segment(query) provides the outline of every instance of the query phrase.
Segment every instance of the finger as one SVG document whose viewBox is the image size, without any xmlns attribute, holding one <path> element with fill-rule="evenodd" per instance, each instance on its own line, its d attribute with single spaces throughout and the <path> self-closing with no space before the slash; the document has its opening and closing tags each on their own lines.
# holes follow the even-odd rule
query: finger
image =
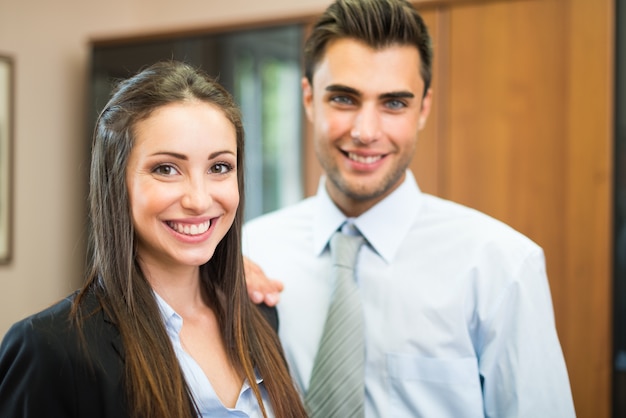
<svg viewBox="0 0 626 418">
<path fill-rule="evenodd" d="M 257 304 L 262 303 L 265 297 L 263 293 L 259 291 L 253 290 L 255 291 L 249 291 L 249 296 L 251 300 L 254 304 Z"/>
<path fill-rule="evenodd" d="M 280 294 L 278 293 L 267 293 L 265 296 L 264 300 L 265 304 L 271 307 L 276 306 L 280 299 Z"/>
</svg>

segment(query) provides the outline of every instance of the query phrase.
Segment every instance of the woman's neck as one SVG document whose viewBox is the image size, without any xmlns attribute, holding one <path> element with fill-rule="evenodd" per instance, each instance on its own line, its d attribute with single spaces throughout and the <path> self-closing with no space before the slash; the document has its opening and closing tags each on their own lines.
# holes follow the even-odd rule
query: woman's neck
<svg viewBox="0 0 626 418">
<path fill-rule="evenodd" d="M 206 309 L 207 305 L 207 299 L 204 294 L 200 279 L 200 267 L 186 266 L 179 268 L 160 268 L 156 266 L 140 262 L 142 271 L 153 290 L 169 305 L 180 315 L 184 317 L 188 314 L 200 309 Z"/>
</svg>

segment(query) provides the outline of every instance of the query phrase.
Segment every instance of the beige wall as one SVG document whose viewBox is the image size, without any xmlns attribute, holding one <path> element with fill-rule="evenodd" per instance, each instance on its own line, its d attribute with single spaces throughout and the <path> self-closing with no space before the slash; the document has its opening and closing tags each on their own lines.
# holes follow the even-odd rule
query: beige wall
<svg viewBox="0 0 626 418">
<path fill-rule="evenodd" d="M 78 0 L 61 0 L 53 2 L 26 0 L 0 0 L 0 54 L 12 55 L 16 67 L 13 177 L 13 261 L 8 265 L 0 265 L 0 337 L 11 324 L 25 315 L 41 309 L 73 290 L 80 283 L 84 258 L 85 226 L 86 159 L 88 147 L 88 135 L 86 131 L 89 40 L 94 38 L 197 27 L 212 26 L 319 13 L 331 0 L 272 0 L 268 1 L 242 0 L 219 1 L 215 0 L 109 0 L 105 2 Z"/>
</svg>

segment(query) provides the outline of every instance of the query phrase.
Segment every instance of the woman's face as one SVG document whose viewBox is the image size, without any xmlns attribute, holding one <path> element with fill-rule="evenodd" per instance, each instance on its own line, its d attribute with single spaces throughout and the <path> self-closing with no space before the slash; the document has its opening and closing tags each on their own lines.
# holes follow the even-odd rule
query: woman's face
<svg viewBox="0 0 626 418">
<path fill-rule="evenodd" d="M 205 263 L 212 257 L 216 247 L 232 225 L 239 202 L 236 134 L 234 126 L 216 106 L 199 101 L 186 101 L 166 105 L 156 110 L 147 118 L 137 123 L 134 130 L 135 142 L 129 157 L 126 179 L 133 222 L 137 240 L 137 255 L 142 264 L 151 269 L 164 269 L 168 271 L 185 266 L 197 267 Z"/>
</svg>

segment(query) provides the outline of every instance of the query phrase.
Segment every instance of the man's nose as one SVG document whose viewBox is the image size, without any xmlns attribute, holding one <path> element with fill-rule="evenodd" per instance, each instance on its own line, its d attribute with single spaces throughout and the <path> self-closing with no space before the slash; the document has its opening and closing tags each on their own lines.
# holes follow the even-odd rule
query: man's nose
<svg viewBox="0 0 626 418">
<path fill-rule="evenodd" d="M 354 121 L 354 125 L 351 132 L 352 139 L 363 144 L 368 144 L 377 140 L 381 134 L 381 123 L 379 113 L 375 106 L 371 105 L 364 105 L 359 111 Z"/>
</svg>

